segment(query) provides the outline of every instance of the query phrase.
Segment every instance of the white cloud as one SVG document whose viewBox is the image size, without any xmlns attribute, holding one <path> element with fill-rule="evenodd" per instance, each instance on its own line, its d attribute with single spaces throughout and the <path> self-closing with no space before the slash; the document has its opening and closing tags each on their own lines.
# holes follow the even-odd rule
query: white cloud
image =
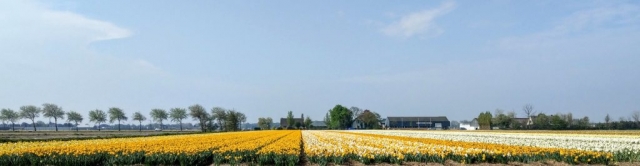
<svg viewBox="0 0 640 166">
<path fill-rule="evenodd" d="M 25 104 L 37 104 L 47 102 L 53 102 L 79 111 L 83 111 L 106 105 L 115 105 L 132 98 L 132 93 L 146 94 L 140 91 L 149 91 L 159 85 L 167 75 L 157 66 L 146 60 L 135 57 L 125 57 L 121 55 L 111 55 L 99 52 L 91 48 L 91 43 L 108 40 L 129 38 L 133 34 L 129 29 L 121 27 L 111 22 L 87 17 L 78 13 L 54 9 L 45 4 L 32 1 L 4 1 L 0 7 L 0 53 L 0 80 L 3 80 L 3 86 L 0 86 L 0 94 L 15 94 L 0 96 L 0 103 L 3 107 L 16 108 Z"/>
<path fill-rule="evenodd" d="M 61 41 L 61 39 L 68 41 L 81 42 L 78 44 L 85 44 L 96 41 L 130 37 L 133 33 L 127 29 L 119 27 L 109 22 L 105 21 L 88 18 L 82 15 L 73 12 L 52 10 L 45 5 L 40 3 L 29 1 L 10 1 L 0 6 L 0 20 L 5 26 L 0 31 L 0 35 L 5 36 L 0 41 L 14 39 L 14 40 L 31 42 L 34 41 L 48 41 L 52 40 Z"/>
<path fill-rule="evenodd" d="M 83 33 L 87 33 L 90 38 L 86 38 L 90 41 L 95 41 L 115 39 L 128 37 L 132 34 L 129 30 L 116 26 L 109 22 L 97 20 L 89 19 L 81 15 L 69 12 L 51 11 L 43 11 L 41 19 L 49 23 L 53 26 L 56 26 L 61 29 L 81 29 L 85 32 Z"/>
<path fill-rule="evenodd" d="M 393 23 L 389 25 L 382 29 L 383 33 L 389 36 L 400 37 L 406 38 L 424 34 L 429 35 L 439 35 L 444 31 L 436 26 L 434 20 L 438 17 L 448 13 L 455 8 L 455 3 L 451 1 L 447 1 L 442 3 L 439 7 L 409 14 L 401 17 L 400 20 Z"/>
</svg>

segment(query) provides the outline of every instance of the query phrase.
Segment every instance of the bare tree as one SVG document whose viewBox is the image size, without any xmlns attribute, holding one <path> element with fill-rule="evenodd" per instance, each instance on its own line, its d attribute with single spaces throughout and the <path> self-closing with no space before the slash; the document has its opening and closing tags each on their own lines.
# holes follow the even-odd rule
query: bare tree
<svg viewBox="0 0 640 166">
<path fill-rule="evenodd" d="M 163 109 L 152 109 L 150 113 L 151 118 L 155 121 L 160 123 L 160 129 L 162 130 L 164 127 L 162 122 L 168 118 L 168 113 Z"/>
<path fill-rule="evenodd" d="M 65 112 L 62 109 L 62 108 L 54 104 L 46 103 L 44 104 L 43 105 L 42 112 L 44 117 L 53 118 L 54 118 L 55 122 L 55 130 L 58 131 L 57 122 L 58 119 L 64 119 Z"/>
<path fill-rule="evenodd" d="M 498 108 L 494 111 L 494 115 L 498 116 L 499 115 L 504 114 L 504 110 L 503 110 L 499 108 Z"/>
<path fill-rule="evenodd" d="M 637 111 L 633 112 L 633 113 L 631 117 L 633 120 L 634 121 L 639 125 L 640 125 L 640 111 Z"/>
<path fill-rule="evenodd" d="M 348 110 L 350 110 L 353 117 L 353 120 L 355 120 L 359 117 L 363 110 L 357 107 L 353 106 Z"/>
<path fill-rule="evenodd" d="M 217 122 L 218 129 L 222 131 L 226 127 L 227 111 L 225 108 L 219 107 L 213 107 L 211 111 L 211 118 L 208 120 L 214 121 L 212 120 L 216 120 Z"/>
<path fill-rule="evenodd" d="M 106 122 L 107 115 L 106 114 L 104 111 L 97 109 L 89 112 L 89 114 L 90 122 L 94 122 L 97 123 L 97 127 L 100 132 L 101 128 L 100 124 Z"/>
<path fill-rule="evenodd" d="M 209 114 L 207 113 L 205 108 L 198 104 L 196 104 L 189 107 L 187 108 L 190 110 L 190 114 L 193 119 L 198 121 L 200 124 L 200 125 L 202 132 L 205 132 L 206 130 L 205 125 L 206 127 L 206 122 L 209 117 Z"/>
<path fill-rule="evenodd" d="M 523 106 L 523 109 L 524 113 L 528 116 L 526 117 L 530 117 L 536 113 L 536 112 L 532 110 L 534 109 L 533 105 L 529 104 L 525 104 L 527 105 Z"/>
<path fill-rule="evenodd" d="M 171 121 L 178 122 L 180 126 L 180 131 L 184 130 L 183 129 L 182 124 L 182 120 L 187 118 L 187 116 L 186 109 L 182 108 L 174 108 L 170 109 L 169 117 L 171 118 Z"/>
<path fill-rule="evenodd" d="M 512 111 L 507 112 L 507 116 L 511 118 L 516 118 L 517 114 L 516 112 L 512 110 Z"/>
<path fill-rule="evenodd" d="M 118 131 L 122 130 L 121 129 L 120 127 L 121 121 L 125 121 L 128 120 L 128 119 L 122 109 L 115 107 L 111 107 L 108 112 L 109 116 L 109 120 L 112 124 L 114 121 L 118 121 Z"/>
<path fill-rule="evenodd" d="M 610 115 L 608 114 L 606 115 L 604 120 L 605 120 L 606 127 L 609 129 L 610 128 L 609 123 L 611 120 Z"/>
<path fill-rule="evenodd" d="M 12 130 L 13 131 L 15 131 L 15 123 L 21 118 L 19 113 L 10 109 L 3 109 L 2 108 L 1 113 L 2 118 L 9 122 L 11 122 Z"/>
<path fill-rule="evenodd" d="M 77 112 L 73 111 L 69 111 L 71 112 L 67 112 L 67 116 L 68 122 L 75 122 L 76 131 L 79 131 L 78 124 L 79 123 L 83 121 L 83 118 L 81 114 Z"/>
<path fill-rule="evenodd" d="M 135 112 L 133 116 L 133 120 L 138 121 L 139 121 L 139 131 L 141 132 L 142 125 L 141 124 L 142 121 L 146 120 L 146 117 L 139 112 Z"/>
<path fill-rule="evenodd" d="M 571 127 L 573 123 L 573 117 L 572 113 L 568 112 L 570 113 L 566 114 L 566 119 L 568 126 L 568 128 L 572 128 Z"/>
<path fill-rule="evenodd" d="M 35 118 L 39 118 L 41 111 L 42 113 L 41 109 L 33 105 L 26 105 L 28 106 L 24 106 L 20 107 L 21 112 L 20 113 L 20 117 L 27 119 L 30 119 L 32 122 L 32 126 L 33 124 L 34 131 L 37 131 L 36 127 Z"/>
</svg>

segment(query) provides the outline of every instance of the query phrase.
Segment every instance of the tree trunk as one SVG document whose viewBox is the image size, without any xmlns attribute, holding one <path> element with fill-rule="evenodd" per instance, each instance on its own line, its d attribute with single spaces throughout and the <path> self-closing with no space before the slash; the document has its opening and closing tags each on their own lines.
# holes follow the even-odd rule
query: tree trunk
<svg viewBox="0 0 640 166">
<path fill-rule="evenodd" d="M 181 121 L 179 122 L 180 126 L 180 131 L 182 131 L 183 130 Z"/>
<path fill-rule="evenodd" d="M 205 123 L 205 121 L 201 119 L 200 121 L 201 125 L 201 128 L 202 132 L 205 132 L 205 125 L 207 125 L 203 123 Z"/>
<path fill-rule="evenodd" d="M 57 122 L 57 118 L 54 118 L 55 127 L 56 131 L 58 131 Z"/>
<path fill-rule="evenodd" d="M 99 122 L 97 127 L 99 131 L 101 131 L 100 124 Z"/>
<path fill-rule="evenodd" d="M 36 125 L 33 119 L 32 120 L 32 125 L 34 129 L 34 131 L 37 131 L 36 126 Z"/>
<path fill-rule="evenodd" d="M 15 131 L 15 125 L 12 121 L 12 131 Z"/>
<path fill-rule="evenodd" d="M 78 133 L 79 130 L 77 120 L 75 124 L 76 124 L 76 130 Z"/>
<path fill-rule="evenodd" d="M 141 120 L 140 122 L 139 125 L 140 123 L 139 128 L 140 133 L 141 131 L 141 126 L 142 128 L 141 124 Z"/>
<path fill-rule="evenodd" d="M 120 120 L 118 120 L 118 131 L 121 131 L 120 126 Z"/>
</svg>

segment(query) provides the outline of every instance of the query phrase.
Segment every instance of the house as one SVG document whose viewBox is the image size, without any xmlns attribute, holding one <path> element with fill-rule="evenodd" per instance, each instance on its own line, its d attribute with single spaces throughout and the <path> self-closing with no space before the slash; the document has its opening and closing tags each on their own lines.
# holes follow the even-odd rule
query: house
<svg viewBox="0 0 640 166">
<path fill-rule="evenodd" d="M 296 123 L 300 123 L 303 127 L 304 123 L 304 119 L 302 118 L 293 118 L 293 122 L 294 126 L 288 126 L 288 123 L 287 118 L 281 118 L 280 123 L 280 127 L 285 128 L 292 127 L 296 127 L 295 125 Z"/>
<path fill-rule="evenodd" d="M 530 126 L 534 124 L 534 120 L 538 117 L 536 116 L 530 116 L 528 119 L 527 123 L 525 124 L 528 126 Z"/>
<path fill-rule="evenodd" d="M 474 118 L 472 121 L 468 122 L 461 122 L 459 127 L 460 127 L 461 131 L 464 127 L 465 130 L 478 130 L 479 128 L 479 124 L 477 118 Z"/>
<path fill-rule="evenodd" d="M 513 121 L 516 123 L 511 124 L 510 128 L 523 128 L 529 125 L 526 124 L 529 124 L 529 119 L 531 118 L 513 118 Z"/>
<path fill-rule="evenodd" d="M 524 118 L 513 118 L 513 121 L 517 123 L 517 124 L 521 126 L 513 126 L 516 124 L 512 124 L 511 128 L 525 128 L 525 127 L 533 125 L 534 119 L 537 117 L 535 116 L 530 116 L 532 117 Z"/>
<path fill-rule="evenodd" d="M 403 128 L 410 129 L 408 128 L 415 129 L 448 129 L 450 126 L 450 122 L 446 116 L 435 116 L 431 117 L 425 116 L 427 117 L 387 117 L 384 123 L 388 129 L 405 129 Z"/>
<path fill-rule="evenodd" d="M 359 129 L 364 128 L 365 125 L 364 122 L 363 123 L 360 119 L 356 119 L 352 122 L 351 129 Z"/>
<path fill-rule="evenodd" d="M 312 129 L 327 129 L 328 127 L 324 121 L 312 121 L 311 128 Z"/>
</svg>

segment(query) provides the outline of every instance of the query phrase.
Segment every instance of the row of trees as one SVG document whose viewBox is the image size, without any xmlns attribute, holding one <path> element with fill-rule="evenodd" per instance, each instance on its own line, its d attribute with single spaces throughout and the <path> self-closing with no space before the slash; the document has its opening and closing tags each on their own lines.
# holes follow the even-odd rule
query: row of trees
<svg viewBox="0 0 640 166">
<path fill-rule="evenodd" d="M 11 122 L 12 130 L 15 131 L 15 124 L 18 120 L 23 119 L 27 119 L 31 120 L 33 125 L 34 131 L 36 130 L 36 126 L 35 119 L 40 117 L 41 112 L 44 117 L 53 118 L 55 122 L 55 128 L 57 132 L 58 130 L 57 123 L 58 119 L 64 119 L 65 114 L 68 118 L 68 122 L 75 122 L 76 126 L 83 120 L 83 117 L 78 113 L 74 111 L 70 111 L 65 113 L 62 108 L 54 104 L 44 103 L 42 108 L 33 105 L 29 105 L 20 107 L 20 111 L 18 112 L 11 109 L 5 108 L 0 111 L 0 120 L 4 122 Z"/>
<path fill-rule="evenodd" d="M 211 109 L 211 113 L 208 113 L 205 108 L 200 105 L 196 104 L 189 107 L 190 113 L 193 119 L 198 121 L 203 132 L 208 131 L 220 130 L 221 131 L 237 131 L 241 130 L 240 125 L 246 121 L 246 117 L 244 113 L 239 112 L 233 109 L 225 109 L 221 107 L 215 107 Z"/>
<path fill-rule="evenodd" d="M 58 129 L 58 119 L 65 119 L 65 114 L 69 122 L 75 122 L 76 126 L 84 120 L 83 116 L 77 112 L 73 111 L 66 112 L 60 107 L 54 104 L 48 103 L 44 103 L 41 108 L 33 105 L 21 106 L 19 112 L 9 109 L 2 109 L 0 113 L 0 120 L 11 123 L 12 129 L 15 132 L 15 123 L 21 119 L 27 119 L 32 121 L 34 131 L 37 131 L 35 120 L 41 114 L 45 117 L 54 119 L 56 132 Z M 189 115 L 195 120 L 199 120 L 202 131 L 219 129 L 225 131 L 236 131 L 240 129 L 240 124 L 246 122 L 246 117 L 243 113 L 233 110 L 229 110 L 219 107 L 214 107 L 209 114 L 204 107 L 197 104 L 189 107 Z M 126 121 L 128 118 L 123 110 L 117 107 L 112 107 L 106 112 L 98 109 L 89 111 L 89 121 L 97 124 L 100 131 L 100 125 L 108 120 L 111 124 L 117 121 L 118 125 L 118 132 L 120 128 L 121 121 Z M 164 121 L 169 119 L 180 124 L 180 129 L 182 132 L 182 121 L 188 117 L 186 109 L 182 108 L 171 108 L 168 113 L 165 109 L 152 109 L 150 113 L 151 118 L 162 126 Z M 147 119 L 141 112 L 134 112 L 132 120 L 139 122 L 141 131 L 141 123 Z"/>
<path fill-rule="evenodd" d="M 636 111 L 632 113 L 632 114 L 629 118 L 625 119 L 624 117 L 620 117 L 618 121 L 613 121 L 608 114 L 605 117 L 605 123 L 599 123 L 595 125 L 596 130 L 597 129 L 614 129 L 618 130 L 635 129 L 640 129 L 640 111 Z"/>
<path fill-rule="evenodd" d="M 357 107 L 353 107 L 349 108 L 349 109 L 341 105 L 337 105 L 328 111 L 324 119 L 324 121 L 329 129 L 344 129 L 352 127 L 352 123 L 356 122 L 363 125 L 362 127 L 368 129 L 379 129 L 382 127 L 380 124 L 383 120 L 379 114 L 375 112 L 368 110 L 364 110 L 364 111 Z"/>
<path fill-rule="evenodd" d="M 312 127 L 312 121 L 310 117 L 306 117 L 306 120 L 303 113 L 301 116 L 300 121 L 296 121 L 294 118 L 293 112 L 292 111 L 288 111 L 286 121 L 287 121 L 287 125 L 286 129 L 294 129 L 294 127 L 297 129 L 301 129 L 305 128 L 307 129 Z"/>
<path fill-rule="evenodd" d="M 353 127 L 352 124 L 358 124 L 360 128 L 371 129 L 378 129 L 382 128 L 381 124 L 380 124 L 383 120 L 379 114 L 375 112 L 368 110 L 363 110 L 357 107 L 347 108 L 341 105 L 337 105 L 328 111 L 324 119 L 325 123 L 329 129 L 345 129 Z M 303 113 L 299 118 L 295 118 L 293 111 L 288 111 L 286 118 L 286 125 L 279 126 L 288 129 L 310 129 L 316 127 L 312 125 L 313 122 L 310 117 L 305 117 Z M 262 117 L 258 119 L 258 127 L 261 129 L 269 129 L 273 128 L 273 119 L 268 117 L 266 118 Z"/>
<path fill-rule="evenodd" d="M 527 116 L 527 118 L 516 118 L 516 113 L 512 111 L 505 113 L 505 110 L 497 109 L 493 114 L 489 111 L 481 113 L 477 118 L 480 129 L 490 129 L 493 127 L 497 127 L 501 129 L 528 129 L 551 130 L 569 130 L 592 129 L 640 129 L 640 112 L 638 111 L 634 112 L 631 117 L 627 120 L 622 116 L 618 122 L 612 122 L 608 113 L 604 119 L 606 123 L 591 124 L 588 116 L 580 118 L 574 118 L 572 113 L 565 113 L 567 114 L 559 113 L 550 115 L 543 113 L 536 113 L 533 109 L 533 105 L 528 104 L 523 107 L 524 112 Z"/>
<path fill-rule="evenodd" d="M 271 117 L 263 118 L 265 117 L 261 117 L 259 118 L 258 119 L 258 127 L 263 130 L 272 129 L 273 119 Z"/>
<path fill-rule="evenodd" d="M 288 111 L 287 113 L 286 120 L 286 126 L 281 124 L 281 126 L 277 128 L 280 129 L 282 128 L 287 129 L 308 129 L 313 127 L 312 125 L 312 121 L 310 117 L 304 117 L 304 114 L 301 114 L 301 119 L 300 117 L 298 121 L 296 118 L 295 119 L 292 111 Z M 261 117 L 259 118 L 258 119 L 258 128 L 262 130 L 271 129 L 276 128 L 272 126 L 274 120 L 270 117 Z"/>
</svg>

